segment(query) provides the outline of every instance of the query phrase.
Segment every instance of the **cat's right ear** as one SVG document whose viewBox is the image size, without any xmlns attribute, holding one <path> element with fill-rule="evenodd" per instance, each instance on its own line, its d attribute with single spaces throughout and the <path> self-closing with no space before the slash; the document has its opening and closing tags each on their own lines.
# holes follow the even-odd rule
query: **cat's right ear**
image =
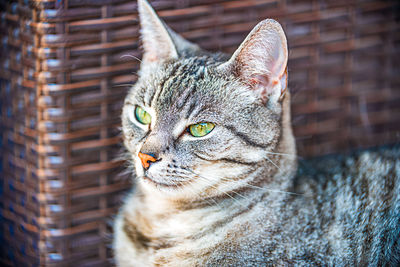
<svg viewBox="0 0 400 267">
<path fill-rule="evenodd" d="M 285 92 L 287 85 L 287 64 L 288 54 L 286 37 L 281 26 L 277 21 L 270 19 L 266 19 L 255 26 L 255 27 L 234 53 L 230 60 L 218 67 L 219 72 L 232 73 L 248 86 L 264 104 L 268 103 L 275 104 Z"/>
<path fill-rule="evenodd" d="M 170 59 L 176 59 L 186 50 L 199 50 L 200 48 L 196 45 L 191 43 L 180 36 L 172 30 L 159 18 L 154 10 L 146 0 L 138 0 L 138 8 L 141 27 L 141 36 L 144 49 L 144 53 L 142 61 L 146 63 L 149 62 L 158 62 Z"/>
</svg>

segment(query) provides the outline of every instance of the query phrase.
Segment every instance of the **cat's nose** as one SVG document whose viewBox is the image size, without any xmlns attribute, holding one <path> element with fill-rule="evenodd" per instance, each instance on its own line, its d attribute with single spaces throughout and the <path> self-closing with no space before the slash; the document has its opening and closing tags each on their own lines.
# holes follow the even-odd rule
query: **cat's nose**
<svg viewBox="0 0 400 267">
<path fill-rule="evenodd" d="M 149 154 L 139 152 L 138 155 L 139 159 L 140 158 L 142 165 L 145 169 L 148 169 L 151 163 L 155 162 L 158 160 L 154 157 L 156 156 L 153 154 L 147 153 Z"/>
</svg>

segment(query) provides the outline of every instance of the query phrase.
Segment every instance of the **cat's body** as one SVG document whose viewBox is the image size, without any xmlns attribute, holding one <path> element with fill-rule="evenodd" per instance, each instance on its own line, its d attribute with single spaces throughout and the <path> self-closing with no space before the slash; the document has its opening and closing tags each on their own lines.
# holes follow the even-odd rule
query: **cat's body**
<svg viewBox="0 0 400 267">
<path fill-rule="evenodd" d="M 303 244 L 308 246 L 306 259 L 320 259 L 321 265 L 338 266 L 398 266 L 400 260 L 400 146 L 389 148 L 382 148 L 378 150 L 372 150 L 362 151 L 345 156 L 330 156 L 301 162 L 298 175 L 295 179 L 296 192 L 308 194 L 312 197 L 294 197 L 293 203 L 301 206 L 298 213 L 295 208 L 293 213 L 287 215 L 301 226 L 300 239 Z M 314 255 L 315 248 L 320 248 L 320 255 Z M 292 207 L 290 199 L 287 204 Z"/>
<path fill-rule="evenodd" d="M 298 194 L 271 193 L 248 210 L 238 207 L 241 211 L 230 208 L 228 196 L 226 208 L 232 213 L 224 212 L 214 213 L 215 209 L 208 206 L 194 210 L 179 209 L 170 213 L 163 209 L 159 216 L 149 216 L 146 224 L 137 226 L 138 214 L 147 212 L 134 209 L 143 209 L 143 203 L 138 195 L 125 204 L 127 220 L 131 216 L 132 221 L 120 227 L 124 230 L 118 234 L 127 235 L 126 243 L 122 241 L 120 251 L 126 251 L 126 266 L 150 266 L 159 264 L 169 266 L 255 266 L 276 265 L 293 266 L 397 266 L 400 259 L 400 185 L 398 177 L 400 176 L 400 147 L 372 152 L 368 150 L 353 156 L 339 157 L 330 157 L 301 162 L 300 173 L 294 180 L 292 190 Z M 136 242 L 138 246 L 145 245 L 137 251 L 141 257 L 130 251 L 131 242 L 136 230 L 153 239 L 141 238 Z M 234 220 L 236 215 L 240 213 L 240 219 Z M 156 204 L 153 198 L 148 205 Z M 174 244 L 170 248 L 162 244 Z M 153 221 L 159 228 L 152 226 Z M 162 233 L 157 237 L 156 231 Z M 121 266 L 124 261 L 120 259 Z M 140 205 L 134 202 L 139 201 Z"/>
<path fill-rule="evenodd" d="M 295 145 L 290 123 L 290 96 L 286 89 L 286 68 L 287 56 L 286 39 L 279 24 L 271 19 L 260 22 L 231 58 L 205 52 L 175 34 L 162 23 L 144 0 L 139 2 L 145 52 L 138 82 L 127 96 L 122 117 L 125 144 L 136 172 L 137 180 L 135 189 L 127 198 L 116 220 L 114 246 L 117 266 L 242 266 L 291 265 L 372 265 L 398 264 L 399 245 L 400 167 L 397 150 L 391 150 L 382 156 L 375 153 L 368 153 L 349 165 L 327 174 L 295 176 L 297 168 Z"/>
</svg>

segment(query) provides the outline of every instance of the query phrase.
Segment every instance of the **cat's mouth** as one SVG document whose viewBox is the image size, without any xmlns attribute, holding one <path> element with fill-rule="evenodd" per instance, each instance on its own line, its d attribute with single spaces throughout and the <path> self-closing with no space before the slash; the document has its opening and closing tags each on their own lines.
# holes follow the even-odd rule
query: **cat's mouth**
<svg viewBox="0 0 400 267">
<path fill-rule="evenodd" d="M 163 187 L 173 188 L 177 188 L 183 185 L 183 183 L 166 183 L 158 181 L 155 180 L 147 176 L 142 176 L 142 177 L 144 181 L 152 184 L 156 186 Z"/>
</svg>

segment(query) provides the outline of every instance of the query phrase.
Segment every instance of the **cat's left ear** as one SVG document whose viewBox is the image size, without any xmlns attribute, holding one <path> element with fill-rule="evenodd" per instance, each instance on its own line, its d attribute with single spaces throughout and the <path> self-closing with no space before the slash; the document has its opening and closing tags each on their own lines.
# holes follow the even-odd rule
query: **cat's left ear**
<svg viewBox="0 0 400 267">
<path fill-rule="evenodd" d="M 138 6 L 141 28 L 141 34 L 144 50 L 143 61 L 144 63 L 151 62 L 159 62 L 171 59 L 176 59 L 181 55 L 189 50 L 193 52 L 200 50 L 198 46 L 186 40 L 171 29 L 159 18 L 154 10 L 146 0 L 138 0 Z"/>
<path fill-rule="evenodd" d="M 287 85 L 287 65 L 288 53 L 286 36 L 281 26 L 277 21 L 270 19 L 266 19 L 258 24 L 251 32 L 232 56 L 230 60 L 218 67 L 220 71 L 233 73 L 253 91 L 265 103 L 272 104 L 281 99 L 285 92 Z"/>
</svg>

